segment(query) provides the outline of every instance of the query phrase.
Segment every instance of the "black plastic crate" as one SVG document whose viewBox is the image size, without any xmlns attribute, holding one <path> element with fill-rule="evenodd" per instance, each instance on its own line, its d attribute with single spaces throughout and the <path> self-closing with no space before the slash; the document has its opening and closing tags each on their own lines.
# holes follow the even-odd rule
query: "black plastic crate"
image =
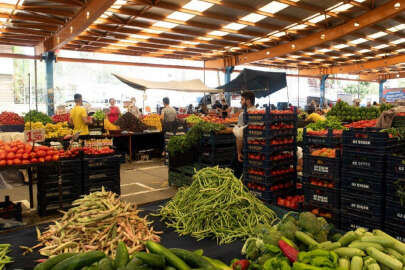
<svg viewBox="0 0 405 270">
<path fill-rule="evenodd" d="M 405 154 L 392 154 L 388 156 L 387 161 L 387 174 L 394 176 L 398 176 L 403 177 L 405 178 Z"/>
<path fill-rule="evenodd" d="M 385 222 L 384 227 L 384 231 L 391 236 L 400 241 L 405 243 L 405 226 L 402 222 L 402 225 L 400 225 L 396 223 Z"/>
<path fill-rule="evenodd" d="M 277 200 L 277 197 L 282 196 L 287 196 L 294 195 L 295 193 L 295 187 L 291 187 L 291 188 L 284 189 L 276 191 L 260 190 L 253 188 L 248 188 L 250 192 L 256 196 L 258 198 L 266 202 L 273 203 Z"/>
<path fill-rule="evenodd" d="M 9 196 L 5 196 L 5 200 L 2 202 L 0 202 L 0 218 L 7 219 L 12 219 L 18 221 L 22 221 L 22 208 L 21 203 L 14 203 L 10 200 Z"/>
<path fill-rule="evenodd" d="M 308 134 L 306 128 L 304 128 L 303 133 L 303 145 L 315 145 L 320 146 L 329 147 L 333 148 L 342 144 L 343 139 L 342 138 L 342 134 L 337 135 L 333 133 L 333 129 L 328 129 L 327 134 L 323 136 L 319 136 L 313 135 Z"/>
<path fill-rule="evenodd" d="M 285 136 L 296 136 L 297 134 L 297 130 L 294 124 L 292 128 L 284 129 L 271 129 L 270 126 L 264 125 L 263 124 L 264 129 L 260 129 L 252 128 L 248 127 L 244 129 L 244 136 L 247 137 L 269 138 L 273 138 Z"/>
<path fill-rule="evenodd" d="M 386 222 L 388 222 L 396 224 L 404 224 L 404 228 L 405 226 L 405 206 L 400 206 L 402 205 L 398 202 L 391 201 L 391 200 L 387 198 L 386 203 L 385 214 L 385 218 Z"/>
<path fill-rule="evenodd" d="M 321 207 L 318 205 L 313 205 L 308 203 L 304 203 L 303 208 L 304 211 L 307 211 L 312 213 L 319 217 L 322 217 L 326 219 L 329 224 L 333 224 L 336 228 L 340 228 L 340 210 L 337 208 L 329 208 Z"/>
<path fill-rule="evenodd" d="M 387 176 L 386 181 L 386 197 L 392 201 L 397 203 L 404 207 L 405 207 L 405 177 L 395 177 Z"/>
<path fill-rule="evenodd" d="M 43 167 L 41 166 L 37 167 L 37 171 L 39 175 L 43 178 L 50 178 L 45 176 L 49 175 L 70 174 L 74 172 L 76 172 L 81 173 L 82 161 L 81 159 L 77 158 L 74 159 L 68 160 L 63 159 L 58 161 L 58 162 L 53 163 L 56 165 L 52 166 L 47 166 Z"/>
<path fill-rule="evenodd" d="M 244 181 L 253 182 L 251 183 L 266 184 L 277 183 L 281 181 L 287 181 L 288 179 L 295 180 L 297 179 L 297 174 L 296 172 L 274 176 L 265 176 L 259 175 L 249 174 L 247 170 L 245 168 L 243 176 L 244 177 Z"/>
<path fill-rule="evenodd" d="M 368 173 L 362 173 L 358 171 L 349 171 L 343 170 L 341 181 L 342 192 L 346 192 L 355 193 L 372 196 L 374 195 L 381 196 L 385 193 L 385 178 L 382 176 L 377 176 L 373 174 Z"/>
<path fill-rule="evenodd" d="M 351 194 L 346 192 L 347 193 L 341 193 L 341 210 L 343 210 L 355 214 L 355 213 L 361 216 L 378 221 L 382 220 L 384 216 L 385 205 L 384 196 L 375 196 L 371 197 L 367 196 L 362 196 L 355 193 Z"/>
<path fill-rule="evenodd" d="M 376 219 L 371 219 L 354 213 L 350 211 L 349 212 L 347 211 L 341 210 L 340 223 L 340 229 L 344 231 L 355 230 L 358 228 L 365 228 L 371 231 L 374 229 L 383 229 L 383 220 L 380 216 Z"/>
<path fill-rule="evenodd" d="M 244 162 L 244 167 L 253 167 L 269 169 L 273 169 L 279 166 L 284 166 L 288 164 L 291 164 L 296 165 L 296 161 L 295 154 L 291 157 L 285 159 L 277 160 L 256 160 L 247 158 L 247 155 L 245 155 Z"/>
<path fill-rule="evenodd" d="M 71 208 L 72 208 L 73 201 L 71 200 L 67 200 L 65 201 L 61 201 L 56 203 L 42 204 L 38 204 L 38 213 L 40 217 L 42 217 L 57 214 L 62 210 L 67 210 Z"/>
<path fill-rule="evenodd" d="M 203 134 L 201 141 L 201 145 L 218 145 L 231 144 L 235 144 L 235 135 L 234 137 L 233 133 L 229 134 L 217 134 L 214 132 L 212 132 L 208 134 Z"/>
<path fill-rule="evenodd" d="M 305 199 L 305 202 L 309 203 L 309 204 L 321 206 L 331 209 L 335 208 L 339 208 L 340 202 L 340 193 L 339 189 L 335 188 L 320 187 L 320 186 L 315 187 L 315 186 L 308 184 L 304 184 L 303 187 Z"/>
<path fill-rule="evenodd" d="M 385 173 L 385 166 L 386 156 L 368 152 L 363 151 L 349 150 L 348 148 L 344 148 L 343 151 L 343 165 L 342 163 L 343 168 L 349 170 L 353 171 L 360 170 L 371 173 L 380 175 Z"/>
<path fill-rule="evenodd" d="M 339 179 L 341 170 L 341 158 L 331 158 L 315 156 L 309 155 L 304 153 L 303 162 L 303 172 L 305 177 L 314 176 L 312 177 L 317 177 L 325 179 Z"/>
<path fill-rule="evenodd" d="M 279 111 L 274 110 L 274 111 L 270 110 L 270 109 L 267 105 L 263 113 L 261 114 L 249 112 L 244 112 L 245 122 L 250 123 L 254 123 L 268 121 L 297 121 L 297 115 L 296 110 L 292 111 L 291 110 Z"/>
<path fill-rule="evenodd" d="M 389 138 L 389 134 L 385 132 L 380 132 L 381 129 L 375 128 L 365 128 L 363 129 L 353 129 L 347 130 L 343 132 L 343 145 L 350 147 L 359 147 L 368 149 L 372 149 L 374 151 L 384 151 L 390 149 L 394 147 L 400 143 L 397 138 Z"/>
<path fill-rule="evenodd" d="M 294 142 L 292 143 L 273 145 L 271 145 L 269 140 L 266 141 L 265 144 L 253 144 L 248 142 L 245 137 L 244 146 L 244 152 L 249 153 L 262 153 L 267 155 L 271 155 L 278 152 L 285 151 L 296 151 L 297 148 L 296 139 L 294 136 Z"/>
<path fill-rule="evenodd" d="M 108 155 L 110 156 L 106 156 L 98 157 L 97 156 L 91 157 L 87 157 L 83 158 L 83 166 L 84 170 L 91 172 L 92 171 L 96 171 L 106 169 L 110 169 L 115 168 L 120 166 L 121 162 L 121 156 L 119 155 Z"/>
</svg>

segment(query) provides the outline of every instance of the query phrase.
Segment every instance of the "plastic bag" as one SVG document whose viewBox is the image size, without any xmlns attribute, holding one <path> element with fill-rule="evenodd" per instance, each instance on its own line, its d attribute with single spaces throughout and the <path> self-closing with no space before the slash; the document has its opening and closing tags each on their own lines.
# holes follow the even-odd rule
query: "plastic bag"
<svg viewBox="0 0 405 270">
<path fill-rule="evenodd" d="M 239 126 L 235 126 L 233 129 L 233 134 L 234 134 L 236 138 L 241 139 L 243 138 L 244 128 L 245 128 L 248 126 L 246 125 L 241 127 Z"/>
</svg>

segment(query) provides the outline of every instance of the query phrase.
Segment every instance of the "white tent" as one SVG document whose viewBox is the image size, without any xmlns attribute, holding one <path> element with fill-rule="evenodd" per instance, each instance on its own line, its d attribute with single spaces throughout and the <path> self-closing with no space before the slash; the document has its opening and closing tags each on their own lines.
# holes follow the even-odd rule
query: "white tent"
<svg viewBox="0 0 405 270">
<path fill-rule="evenodd" d="M 176 81 L 159 82 L 146 80 L 113 74 L 117 78 L 121 81 L 134 88 L 141 90 L 154 89 L 167 90 L 187 92 L 196 93 L 219 93 L 223 92 L 223 90 L 208 88 L 201 80 L 197 79 L 192 80 Z"/>
</svg>

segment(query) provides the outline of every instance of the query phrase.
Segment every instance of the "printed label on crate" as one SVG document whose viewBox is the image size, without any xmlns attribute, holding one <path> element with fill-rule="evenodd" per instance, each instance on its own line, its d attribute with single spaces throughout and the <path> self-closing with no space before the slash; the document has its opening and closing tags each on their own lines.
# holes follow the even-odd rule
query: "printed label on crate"
<svg viewBox="0 0 405 270">
<path fill-rule="evenodd" d="M 396 217 L 397 217 L 401 219 L 405 219 L 405 214 L 403 213 L 399 213 L 401 212 L 397 213 L 396 212 Z"/>
<path fill-rule="evenodd" d="M 261 146 L 255 146 L 249 145 L 249 149 L 255 151 L 260 151 L 264 148 Z"/>
<path fill-rule="evenodd" d="M 329 168 L 325 166 L 318 165 L 314 165 L 314 169 L 312 169 L 316 172 L 324 173 L 328 173 L 329 172 Z"/>
<path fill-rule="evenodd" d="M 249 135 L 262 135 L 263 132 L 262 131 L 254 130 L 249 130 Z"/>
<path fill-rule="evenodd" d="M 372 143 L 369 141 L 365 140 L 353 139 L 352 143 L 354 144 L 365 145 L 369 145 Z"/>
<path fill-rule="evenodd" d="M 352 165 L 354 166 L 361 167 L 371 167 L 371 163 L 370 162 L 360 161 L 352 161 Z"/>
<path fill-rule="evenodd" d="M 313 200 L 324 203 L 328 203 L 328 197 L 326 196 L 322 196 L 317 194 L 313 194 Z"/>
<path fill-rule="evenodd" d="M 405 242 L 405 237 L 399 236 L 395 236 L 395 240 L 396 239 L 402 242 Z"/>
<path fill-rule="evenodd" d="M 310 138 L 308 139 L 309 143 L 317 144 L 319 143 L 323 143 L 326 141 L 323 139 L 314 138 Z"/>
<path fill-rule="evenodd" d="M 352 182 L 351 181 L 351 186 L 355 188 L 370 189 L 370 185 L 362 183 Z"/>
<path fill-rule="evenodd" d="M 370 228 L 365 227 L 367 226 L 355 224 L 350 224 L 350 228 L 354 230 L 360 228 L 364 228 L 368 230 Z"/>
<path fill-rule="evenodd" d="M 398 165 L 398 171 L 403 173 L 404 171 L 405 173 L 405 166 L 404 165 L 400 165 L 399 167 Z"/>
<path fill-rule="evenodd" d="M 351 208 L 355 208 L 361 210 L 367 210 L 368 212 L 369 208 L 367 205 L 363 205 L 355 203 L 351 203 L 350 206 Z"/>
<path fill-rule="evenodd" d="M 249 165 L 256 166 L 261 166 L 262 164 L 262 162 L 261 161 L 257 161 L 249 160 Z"/>
</svg>

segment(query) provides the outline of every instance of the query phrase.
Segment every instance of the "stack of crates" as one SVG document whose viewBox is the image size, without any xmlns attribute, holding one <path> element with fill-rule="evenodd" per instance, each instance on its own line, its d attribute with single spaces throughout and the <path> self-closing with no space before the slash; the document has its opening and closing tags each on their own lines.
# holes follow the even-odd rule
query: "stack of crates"
<svg viewBox="0 0 405 270">
<path fill-rule="evenodd" d="M 120 166 L 122 158 L 120 155 L 109 155 L 105 156 L 89 156 L 83 158 L 82 167 L 83 172 L 82 191 L 83 194 L 88 194 L 92 192 L 99 191 L 104 187 L 105 190 L 120 194 Z"/>
<path fill-rule="evenodd" d="M 200 144 L 199 159 L 200 167 L 208 167 L 215 166 L 226 167 L 230 167 L 233 159 L 236 152 L 236 142 L 235 137 L 233 133 L 225 134 L 220 134 L 213 132 L 207 134 L 203 134 Z"/>
<path fill-rule="evenodd" d="M 296 131 L 297 115 L 296 111 L 287 110 L 281 111 L 271 111 L 267 106 L 266 110 L 259 113 L 253 112 L 245 112 L 245 120 L 248 126 L 244 131 L 244 183 L 257 197 L 266 202 L 272 203 L 276 203 L 278 198 L 286 198 L 284 197 L 295 195 L 297 174 L 296 167 L 297 160 L 296 153 L 297 148 L 296 135 Z"/>
<path fill-rule="evenodd" d="M 379 229 L 383 228 L 386 184 L 385 180 L 386 174 L 386 164 L 387 156 L 392 149 L 398 144 L 398 140 L 390 137 L 388 133 L 380 132 L 380 129 L 372 128 L 366 128 L 362 129 L 352 129 L 343 132 L 343 163 L 342 176 L 341 215 L 342 229 L 351 230 L 360 227 Z"/>
<path fill-rule="evenodd" d="M 38 212 L 40 216 L 45 216 L 57 212 L 58 210 L 67 209 L 72 206 L 72 202 L 80 197 L 82 193 L 82 163 L 81 159 L 76 159 L 72 160 L 61 160 L 56 162 L 54 166 L 39 166 L 37 172 L 37 177 L 38 181 L 37 188 L 37 192 Z"/>
<path fill-rule="evenodd" d="M 405 150 L 400 150 L 389 155 L 387 162 L 386 185 L 386 193 L 385 218 L 384 227 L 385 231 L 399 240 L 405 242 Z"/>
<path fill-rule="evenodd" d="M 304 206 L 304 210 L 309 211 L 318 216 L 322 216 L 336 227 L 340 227 L 340 191 L 341 177 L 340 173 L 341 167 L 341 153 L 342 135 L 335 133 L 331 128 L 323 133 L 311 133 L 304 129 L 303 136 L 303 172 Z"/>
</svg>

